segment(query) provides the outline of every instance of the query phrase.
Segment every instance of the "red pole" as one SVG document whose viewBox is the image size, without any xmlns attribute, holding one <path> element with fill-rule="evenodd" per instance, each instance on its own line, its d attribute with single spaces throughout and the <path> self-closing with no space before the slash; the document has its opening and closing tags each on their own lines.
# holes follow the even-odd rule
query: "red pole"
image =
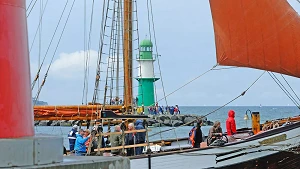
<svg viewBox="0 0 300 169">
<path fill-rule="evenodd" d="M 0 0 L 0 123 L 1 133 L 0 138 L 16 138 L 28 136 L 34 136 L 33 117 L 30 82 L 30 74 L 27 29 L 26 9 L 25 0 Z"/>
</svg>

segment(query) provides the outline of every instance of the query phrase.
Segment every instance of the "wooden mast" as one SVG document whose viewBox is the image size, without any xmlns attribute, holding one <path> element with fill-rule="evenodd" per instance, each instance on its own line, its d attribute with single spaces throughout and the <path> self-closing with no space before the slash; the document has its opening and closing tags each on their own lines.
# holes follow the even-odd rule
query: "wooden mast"
<svg viewBox="0 0 300 169">
<path fill-rule="evenodd" d="M 124 0 L 124 47 L 124 94 L 124 105 L 126 109 L 127 113 L 129 111 L 127 110 L 131 107 L 132 103 L 132 57 L 132 0 Z"/>
</svg>

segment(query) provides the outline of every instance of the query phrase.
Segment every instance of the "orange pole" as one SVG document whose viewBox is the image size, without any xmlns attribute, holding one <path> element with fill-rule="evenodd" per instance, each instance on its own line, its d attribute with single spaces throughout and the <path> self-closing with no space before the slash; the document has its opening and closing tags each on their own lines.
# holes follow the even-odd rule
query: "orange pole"
<svg viewBox="0 0 300 169">
<path fill-rule="evenodd" d="M 33 119 L 30 80 L 30 74 L 27 27 L 26 10 L 25 0 L 0 0 L 0 78 L 1 76 L 0 85 L 0 123 L 1 133 L 0 138 L 17 138 L 30 136 L 34 136 Z"/>
</svg>

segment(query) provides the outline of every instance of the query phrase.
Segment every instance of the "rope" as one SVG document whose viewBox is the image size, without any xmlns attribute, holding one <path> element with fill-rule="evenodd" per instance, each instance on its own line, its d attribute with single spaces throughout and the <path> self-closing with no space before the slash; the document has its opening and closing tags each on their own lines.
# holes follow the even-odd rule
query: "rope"
<svg viewBox="0 0 300 169">
<path fill-rule="evenodd" d="M 113 47 L 113 38 L 114 34 L 113 30 L 116 30 L 114 29 L 115 23 L 114 25 L 115 19 L 115 9 L 116 3 L 114 3 L 113 6 L 113 11 L 114 11 L 112 15 L 111 26 L 110 38 L 109 47 L 109 51 L 107 65 L 107 72 L 105 80 L 105 86 L 103 102 L 103 108 L 105 107 L 106 103 L 107 92 L 108 88 L 109 75 L 108 71 L 109 73 L 110 64 L 114 64 L 110 62 L 113 62 L 111 57 L 111 53 L 113 48 L 112 45 Z M 109 6 L 108 7 L 109 9 Z"/>
<path fill-rule="evenodd" d="M 102 62 L 102 55 L 104 43 L 105 34 L 106 30 L 106 23 L 108 18 L 109 4 L 110 1 L 108 0 L 107 8 L 105 8 L 106 6 L 105 0 L 103 5 L 102 12 L 102 20 L 100 33 L 99 44 L 98 54 L 97 63 L 96 77 L 94 91 L 92 103 L 95 104 L 98 98 L 98 88 L 100 80 L 100 74 L 101 68 L 100 70 L 100 65 Z"/>
<path fill-rule="evenodd" d="M 294 94 L 298 99 L 300 102 L 300 99 L 293 89 L 288 82 L 284 77 L 281 73 L 281 75 L 282 77 L 288 85 Z"/>
<path fill-rule="evenodd" d="M 141 55 L 140 52 L 140 48 L 139 43 L 140 45 L 139 31 L 139 27 L 138 16 L 138 12 L 137 1 L 134 1 L 136 13 L 136 27 L 137 35 L 138 47 L 138 51 L 139 59 Z M 142 102 L 141 103 L 143 107 L 144 105 L 144 90 L 142 90 L 141 97 Z M 139 69 L 140 77 L 142 77 L 142 72 L 141 65 L 139 65 Z M 142 89 L 143 89 L 142 83 L 140 84 Z M 149 26 L 149 34 L 150 32 L 150 24 Z M 145 111 L 141 112 L 141 113 L 145 113 L 143 112 Z M 151 41 L 151 36 L 150 39 Z M 155 84 L 154 85 L 155 87 Z M 156 99 L 157 101 L 157 98 Z"/>
<path fill-rule="evenodd" d="M 86 55 L 86 0 L 84 0 L 84 29 L 83 33 L 84 43 L 84 61 L 85 63 Z M 86 82 L 86 67 L 84 63 L 84 79 L 83 86 L 82 101 L 82 106 L 84 103 L 84 94 Z"/>
<path fill-rule="evenodd" d="M 27 8 L 26 9 L 27 12 L 28 10 L 31 5 L 33 1 L 34 0 L 31 0 Z"/>
<path fill-rule="evenodd" d="M 36 0 L 33 5 L 28 14 L 27 17 L 28 18 L 35 5 L 37 1 L 38 0 Z M 29 7 L 26 9 L 27 12 Z M 32 0 L 30 3 L 31 5 Z"/>
<path fill-rule="evenodd" d="M 249 87 L 239 95 L 222 106 L 221 106 L 218 108 L 203 116 L 201 117 L 205 117 L 213 113 L 214 113 L 224 107 L 237 99 L 242 96 L 244 96 L 249 89 L 263 76 L 266 71 L 264 71 Z M 148 137 L 151 137 L 161 133 L 176 129 L 175 127 L 168 129 L 161 132 L 158 132 L 151 135 Z M 189 122 L 182 125 L 178 126 L 179 127 L 185 126 L 193 123 L 199 119 L 195 119 L 195 120 Z M 209 71 L 204 72 L 206 73 Z M 212 70 L 211 68 L 210 70 Z"/>
<path fill-rule="evenodd" d="M 272 78 L 274 81 L 281 89 L 288 97 L 299 109 L 299 104 L 297 102 L 289 92 L 283 85 L 275 75 L 276 74 L 272 73 L 268 72 L 268 73 Z"/>
<path fill-rule="evenodd" d="M 51 39 L 50 44 L 49 44 L 46 52 L 42 62 L 40 66 L 36 75 L 36 77 L 34 81 L 32 83 L 32 91 L 34 87 L 36 82 L 39 77 L 39 74 L 44 63 L 44 62 L 49 50 L 54 38 L 57 31 L 59 25 L 64 14 L 64 13 L 69 1 L 67 1 L 65 5 L 59 20 L 54 32 L 54 33 Z"/>
<path fill-rule="evenodd" d="M 92 5 L 92 9 L 90 21 L 90 25 L 89 36 L 87 47 L 88 49 L 87 53 L 86 66 L 86 91 L 85 95 L 86 97 L 86 103 L 87 105 L 87 101 L 88 87 L 88 80 L 89 74 L 89 70 L 88 66 L 89 68 L 90 57 L 90 53 L 91 39 L 91 35 L 93 22 L 94 6 L 94 0 L 93 0 Z"/>
<path fill-rule="evenodd" d="M 43 86 L 44 86 L 46 79 L 48 75 L 48 73 L 52 64 L 53 60 L 59 45 L 63 34 L 69 19 L 71 13 L 75 2 L 75 0 L 73 0 L 73 2 L 69 12 L 65 23 L 62 31 L 60 36 L 56 47 L 53 55 L 51 59 L 50 63 L 46 72 L 42 83 L 38 90 L 36 97 L 35 97 L 36 99 L 34 103 L 34 105 L 35 105 Z M 68 1 L 67 2 L 68 4 Z"/>
<path fill-rule="evenodd" d="M 152 0 L 149 0 L 150 6 L 151 17 L 152 19 L 153 32 L 155 47 L 157 55 L 158 56 L 159 56 L 158 53 L 157 43 L 156 36 L 154 21 L 153 12 L 152 4 Z M 164 85 L 161 68 L 160 64 L 159 57 L 157 57 L 158 64 L 160 77 L 161 79 L 162 87 L 165 101 L 166 105 L 168 105 L 167 100 L 167 98 Z"/>
<path fill-rule="evenodd" d="M 165 96 L 159 100 L 158 101 L 158 102 L 164 99 L 169 96 L 178 91 L 189 84 L 201 77 L 209 72 L 214 69 L 217 65 L 214 66 L 210 69 L 196 77 L 183 85 L 172 92 Z"/>
<path fill-rule="evenodd" d="M 236 66 L 231 66 L 233 67 L 226 67 L 215 69 L 212 70 L 222 70 L 227 69 L 240 68 Z"/>
<path fill-rule="evenodd" d="M 29 53 L 31 53 L 32 48 L 34 44 L 35 40 L 39 30 L 40 25 L 41 27 L 41 22 L 45 11 L 48 3 L 48 0 L 47 0 L 45 4 L 45 6 L 43 10 L 42 15 L 40 19 L 39 23 L 34 36 L 33 42 L 31 44 L 30 48 Z"/>
<path fill-rule="evenodd" d="M 43 0 L 40 0 L 40 21 L 41 25 L 39 29 L 39 51 L 38 64 L 38 68 L 40 64 L 41 55 L 41 53 L 42 43 L 41 45 L 42 37 L 42 19 L 43 5 Z M 38 78 L 38 86 L 40 85 L 40 81 Z"/>
</svg>

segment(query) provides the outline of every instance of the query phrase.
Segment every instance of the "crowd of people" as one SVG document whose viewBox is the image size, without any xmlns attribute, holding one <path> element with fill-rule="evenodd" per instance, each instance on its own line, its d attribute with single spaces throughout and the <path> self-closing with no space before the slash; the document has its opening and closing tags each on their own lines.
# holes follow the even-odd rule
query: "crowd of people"
<svg viewBox="0 0 300 169">
<path fill-rule="evenodd" d="M 91 133 L 92 131 L 92 135 L 102 132 L 103 129 L 100 125 L 96 126 L 90 131 L 89 129 L 84 130 L 79 128 L 77 125 L 74 125 L 70 131 L 68 135 L 70 152 L 75 154 L 77 156 L 82 156 L 86 155 L 90 147 L 90 152 L 97 148 L 99 142 L 96 137 L 91 138 Z M 133 131 L 125 134 L 123 140 L 122 134 L 112 134 L 109 136 L 102 136 L 102 139 L 100 148 L 109 147 L 116 147 L 124 145 L 132 145 L 145 143 L 145 139 L 146 133 L 144 132 L 133 132 L 136 130 L 140 130 L 145 129 L 144 122 L 143 120 L 136 120 L 136 123 L 128 123 L 127 131 Z M 143 147 L 137 147 L 133 148 L 126 148 L 126 156 L 130 156 L 142 154 L 143 150 Z M 122 131 L 121 128 L 124 127 L 124 123 L 114 126 L 114 131 L 119 133 Z M 120 155 L 122 152 L 122 148 L 118 149 L 112 149 L 111 152 L 112 155 Z"/>
<path fill-rule="evenodd" d="M 201 119 L 197 121 L 197 122 L 191 130 L 190 129 L 189 136 L 189 141 L 195 149 L 196 148 L 200 148 L 200 145 L 203 141 L 204 143 L 204 137 L 201 129 L 202 121 Z M 215 121 L 213 126 L 209 129 L 207 141 L 207 145 L 209 146 L 210 145 L 216 144 L 216 141 L 220 141 L 224 144 L 226 142 L 222 141 L 223 132 L 222 130 L 220 121 Z M 231 140 L 234 139 L 233 135 L 237 133 L 236 128 L 235 117 L 235 113 L 233 110 L 229 110 L 228 115 L 228 117 L 226 121 L 226 127 L 227 137 L 229 141 L 233 141 Z"/>
<path fill-rule="evenodd" d="M 148 109 L 149 114 L 154 115 L 163 114 L 178 115 L 180 114 L 180 111 L 178 105 L 173 106 L 169 106 L 163 107 L 165 106 L 159 106 L 156 102 L 156 105 L 154 106 L 149 106 Z"/>
</svg>

